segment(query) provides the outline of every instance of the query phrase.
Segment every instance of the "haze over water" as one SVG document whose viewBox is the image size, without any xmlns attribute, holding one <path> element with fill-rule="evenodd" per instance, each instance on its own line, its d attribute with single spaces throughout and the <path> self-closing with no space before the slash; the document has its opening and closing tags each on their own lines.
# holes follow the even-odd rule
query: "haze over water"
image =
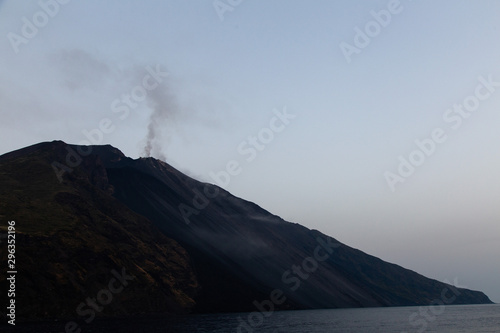
<svg viewBox="0 0 500 333">
<path fill-rule="evenodd" d="M 454 306 L 432 307 L 408 307 L 351 309 L 289 311 L 277 312 L 265 319 L 261 325 L 257 326 L 250 331 L 242 327 L 238 318 L 246 318 L 248 314 L 211 315 L 194 317 L 179 325 L 174 331 L 179 333 L 196 332 L 216 332 L 220 333 L 239 332 L 243 333 L 252 332 L 277 333 L 330 333 L 335 332 L 344 333 L 348 332 L 357 333 L 401 333 L 424 332 L 455 333 L 500 332 L 500 305 L 493 305 Z"/>
<path fill-rule="evenodd" d="M 500 304 L 492 305 L 462 305 L 437 307 L 403 307 L 352 309 L 337 309 L 290 311 L 283 311 L 271 313 L 259 324 L 246 329 L 241 324 L 243 320 L 248 319 L 249 313 L 199 315 L 182 317 L 172 320 L 153 318 L 134 318 L 103 320 L 98 320 L 82 328 L 83 332 L 104 333 L 120 332 L 175 333 L 251 333 L 255 332 L 264 333 L 414 333 L 500 333 Z M 5 332 L 35 332 L 39 333 L 59 331 L 64 331 L 64 322 L 51 323 L 21 324 L 16 328 Z"/>
</svg>

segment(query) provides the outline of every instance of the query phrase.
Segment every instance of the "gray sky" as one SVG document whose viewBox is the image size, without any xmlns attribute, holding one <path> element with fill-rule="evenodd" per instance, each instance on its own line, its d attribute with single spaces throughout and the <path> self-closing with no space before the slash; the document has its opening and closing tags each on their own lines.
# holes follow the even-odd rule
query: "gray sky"
<svg viewBox="0 0 500 333">
<path fill-rule="evenodd" d="M 59 139 L 72 143 L 83 143 L 89 134 L 96 143 L 111 144 L 133 158 L 148 154 L 164 160 L 197 179 L 219 184 L 236 195 L 255 202 L 283 218 L 319 230 L 364 251 L 439 280 L 458 278 L 459 284 L 483 291 L 495 301 L 500 302 L 498 255 L 500 251 L 500 188 L 499 125 L 500 117 L 500 1 L 396 1 L 266 1 L 262 0 L 146 1 L 26 1 L 0 0 L 0 154 L 42 141 Z M 232 175 L 222 176 L 228 165 Z"/>
</svg>

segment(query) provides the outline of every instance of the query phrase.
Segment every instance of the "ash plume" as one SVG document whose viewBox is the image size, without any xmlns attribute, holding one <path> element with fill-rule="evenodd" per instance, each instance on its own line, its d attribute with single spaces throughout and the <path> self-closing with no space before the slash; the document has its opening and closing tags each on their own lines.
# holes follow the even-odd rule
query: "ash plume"
<svg viewBox="0 0 500 333">
<path fill-rule="evenodd" d="M 153 140 L 155 140 L 156 136 L 156 125 L 153 119 L 153 114 L 150 118 L 150 122 L 148 126 L 147 142 L 144 148 L 144 153 L 145 157 L 151 157 L 151 152 L 153 148 Z"/>
<path fill-rule="evenodd" d="M 164 161 L 167 160 L 163 150 L 168 146 L 170 135 L 166 130 L 174 125 L 177 120 L 179 109 L 175 101 L 175 97 L 164 87 L 158 87 L 158 88 L 148 93 L 148 101 L 149 107 L 153 109 L 149 119 L 148 130 L 146 137 L 146 142 L 144 147 L 143 154 L 146 157 L 155 157 Z"/>
</svg>

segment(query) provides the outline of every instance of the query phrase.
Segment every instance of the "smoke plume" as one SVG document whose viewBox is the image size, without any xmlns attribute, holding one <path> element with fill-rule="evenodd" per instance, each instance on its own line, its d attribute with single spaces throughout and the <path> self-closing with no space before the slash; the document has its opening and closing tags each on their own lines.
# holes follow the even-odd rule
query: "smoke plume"
<svg viewBox="0 0 500 333">
<path fill-rule="evenodd" d="M 179 114 L 179 109 L 176 103 L 173 94 L 169 93 L 168 88 L 159 86 L 157 89 L 148 92 L 148 101 L 149 107 L 153 109 L 149 120 L 147 136 L 143 154 L 146 157 L 155 157 L 164 161 L 167 160 L 163 150 L 167 147 L 170 140 L 171 132 Z"/>
</svg>

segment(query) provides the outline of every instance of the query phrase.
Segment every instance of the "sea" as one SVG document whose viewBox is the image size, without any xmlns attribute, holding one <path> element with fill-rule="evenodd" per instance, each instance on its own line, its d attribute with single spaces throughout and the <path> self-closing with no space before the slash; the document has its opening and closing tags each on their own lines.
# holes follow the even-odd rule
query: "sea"
<svg viewBox="0 0 500 333">
<path fill-rule="evenodd" d="M 272 333 L 389 333 L 437 332 L 442 333 L 500 333 L 500 304 L 493 305 L 465 305 L 443 306 L 375 308 L 351 309 L 317 310 L 239 313 L 183 316 L 172 319 L 167 319 L 155 317 L 129 318 L 123 318 L 119 320 L 100 320 L 79 326 L 80 332 L 74 329 L 73 333 L 135 332 L 154 333 L 158 332 L 179 333 L 211 332 L 224 333 L 251 333 L 255 332 Z M 1 332 L 50 332 L 59 333 L 66 332 L 63 322 L 46 322 L 43 323 L 18 324 L 15 329 L 7 327 L 5 330 L 0 328 Z"/>
</svg>

